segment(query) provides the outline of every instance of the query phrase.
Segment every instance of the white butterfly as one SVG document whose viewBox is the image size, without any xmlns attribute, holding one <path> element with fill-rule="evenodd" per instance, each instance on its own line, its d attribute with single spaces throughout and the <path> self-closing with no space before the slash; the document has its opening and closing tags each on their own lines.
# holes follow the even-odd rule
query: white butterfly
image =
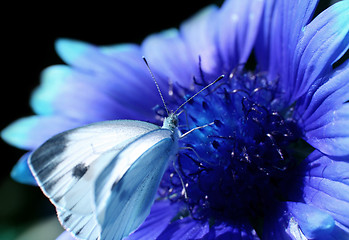
<svg viewBox="0 0 349 240">
<path fill-rule="evenodd" d="M 170 113 L 163 123 L 162 127 L 147 122 L 132 120 L 118 120 L 95 123 L 61 133 L 51 138 L 28 157 L 28 164 L 38 184 L 44 193 L 56 207 L 58 217 L 63 227 L 69 231 L 76 237 L 82 239 L 94 239 L 117 240 L 124 238 L 134 231 L 148 216 L 161 180 L 171 158 L 175 156 L 178 151 L 178 140 L 192 131 L 201 127 L 194 128 L 181 136 L 178 129 L 178 117 L 177 112 L 184 102 L 174 113 Z M 190 98 L 187 102 L 208 87 L 224 77 L 222 76 Z"/>
<path fill-rule="evenodd" d="M 28 161 L 31 170 L 39 185 L 45 194 L 56 207 L 58 218 L 63 226 L 77 237 L 84 239 L 122 239 L 136 229 L 145 219 L 148 215 L 161 179 L 171 157 L 177 153 L 179 133 L 177 127 L 177 115 L 171 115 L 165 119 L 162 127 L 142 121 L 126 120 L 119 120 L 96 123 L 64 132 L 55 136 L 47 141 L 31 155 Z"/>
</svg>

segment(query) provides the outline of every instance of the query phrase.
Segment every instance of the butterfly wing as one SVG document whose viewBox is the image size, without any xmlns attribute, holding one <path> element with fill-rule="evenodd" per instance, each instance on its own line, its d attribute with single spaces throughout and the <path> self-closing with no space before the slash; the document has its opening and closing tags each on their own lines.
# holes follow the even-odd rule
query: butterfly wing
<svg viewBox="0 0 349 240">
<path fill-rule="evenodd" d="M 90 239 L 97 239 L 100 234 L 101 230 L 95 215 L 96 209 L 94 195 L 94 189 L 96 180 L 105 167 L 115 160 L 114 157 L 136 139 L 149 132 L 159 129 L 158 126 L 145 122 L 129 120 L 117 120 L 92 124 L 64 132 L 53 137 L 46 142 L 33 153 L 28 160 L 28 164 L 41 189 L 50 200 L 56 207 L 59 218 L 63 226 L 69 230 L 75 235 L 81 238 Z M 119 165 L 117 178 L 121 178 L 133 162 L 129 162 Z"/>
<path fill-rule="evenodd" d="M 117 240 L 127 236 L 137 228 L 145 219 L 148 216 L 161 180 L 170 158 L 176 154 L 177 150 L 177 140 L 172 131 L 165 129 L 159 129 L 148 133 L 142 136 L 128 146 L 121 152 L 118 155 L 101 174 L 96 183 L 95 188 L 97 212 L 97 218 L 102 227 L 102 232 L 101 239 L 112 239 Z M 117 162 L 128 161 L 127 158 L 134 158 L 134 163 L 123 176 L 121 179 L 115 179 L 115 175 Z"/>
<path fill-rule="evenodd" d="M 100 238 L 101 231 L 101 227 L 96 218 L 94 214 L 91 214 L 87 215 L 75 213 L 61 208 L 56 208 L 59 220 L 64 227 L 66 229 L 74 235 L 80 239 L 84 239 L 99 240 Z"/>
</svg>

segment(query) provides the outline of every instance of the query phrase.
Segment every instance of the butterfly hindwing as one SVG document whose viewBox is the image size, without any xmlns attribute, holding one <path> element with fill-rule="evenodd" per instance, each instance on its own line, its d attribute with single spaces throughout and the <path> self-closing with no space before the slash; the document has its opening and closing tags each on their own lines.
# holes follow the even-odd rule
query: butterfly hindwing
<svg viewBox="0 0 349 240">
<path fill-rule="evenodd" d="M 101 239 L 121 239 L 135 230 L 145 219 L 148 215 L 162 177 L 171 156 L 175 155 L 177 148 L 177 141 L 172 131 L 165 129 L 160 129 L 147 133 L 139 138 L 118 154 L 116 162 L 123 162 L 125 158 L 137 158 L 121 179 L 117 179 L 113 178 L 115 169 L 112 162 L 103 172 L 97 180 L 95 190 L 96 192 L 97 218 L 102 227 Z"/>
<path fill-rule="evenodd" d="M 96 180 L 106 166 L 108 166 L 118 154 L 121 151 L 136 139 L 149 132 L 159 129 L 158 126 L 145 122 L 129 120 L 118 120 L 112 121 L 96 123 L 64 132 L 53 137 L 46 142 L 40 147 L 29 157 L 28 162 L 30 168 L 40 187 L 50 200 L 56 207 L 62 225 L 68 229 L 78 237 L 87 238 L 83 236 L 84 231 L 87 235 L 95 236 L 98 231 L 101 231 L 96 220 L 96 207 L 94 197 L 94 189 Z M 83 229 L 82 222 L 92 225 L 96 225 L 94 233 L 87 233 Z M 118 169 L 120 173 L 124 172 L 128 169 Z"/>
</svg>

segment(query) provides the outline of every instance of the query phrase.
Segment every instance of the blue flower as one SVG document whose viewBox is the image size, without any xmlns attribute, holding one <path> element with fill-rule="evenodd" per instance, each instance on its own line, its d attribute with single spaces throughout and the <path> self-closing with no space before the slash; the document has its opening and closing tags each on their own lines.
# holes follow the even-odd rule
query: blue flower
<svg viewBox="0 0 349 240">
<path fill-rule="evenodd" d="M 139 45 L 133 44 L 99 47 L 73 40 L 59 39 L 55 46 L 59 55 L 68 65 L 52 66 L 43 71 L 41 85 L 34 91 L 30 103 L 36 115 L 18 120 L 1 132 L 3 139 L 17 147 L 32 151 L 53 135 L 65 130 L 93 122 L 115 119 L 136 119 L 161 124 L 165 112 L 148 71 L 141 57 L 146 56 L 164 94 L 165 99 L 171 109 L 175 109 L 193 94 L 222 74 L 227 76 L 205 94 L 199 95 L 183 107 L 186 112 L 180 115 L 181 132 L 210 123 L 208 127 L 193 132 L 179 142 L 182 148 L 173 164 L 169 166 L 162 180 L 156 200 L 148 218 L 128 239 L 349 239 L 349 59 L 334 69 L 334 65 L 349 48 L 349 1 L 345 0 L 337 3 L 312 19 L 318 1 L 312 0 L 293 1 L 289 0 L 270 1 L 256 0 L 240 1 L 225 1 L 221 8 L 210 6 L 182 24 L 179 28 L 150 35 Z M 25 155 L 14 168 L 12 175 L 17 181 L 35 184 L 26 164 Z M 256 60 L 256 67 L 246 63 L 254 56 Z"/>
</svg>

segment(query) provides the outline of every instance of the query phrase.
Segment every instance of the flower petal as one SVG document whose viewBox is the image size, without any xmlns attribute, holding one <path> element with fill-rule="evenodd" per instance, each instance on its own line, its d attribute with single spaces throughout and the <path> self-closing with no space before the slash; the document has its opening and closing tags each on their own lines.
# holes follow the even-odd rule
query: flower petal
<svg viewBox="0 0 349 240">
<path fill-rule="evenodd" d="M 346 227 L 335 221 L 333 227 L 331 217 L 322 211 L 312 206 L 307 205 L 303 203 L 289 202 L 283 202 L 273 208 L 274 212 L 267 215 L 265 221 L 263 232 L 263 239 L 298 240 L 309 240 L 305 235 L 306 230 L 307 234 L 320 235 L 315 238 L 319 240 L 335 240 L 348 239 L 349 231 Z M 313 210 L 315 211 L 313 216 Z M 324 234 L 319 234 L 321 232 Z M 303 232 L 304 228 L 305 232 Z"/>
<path fill-rule="evenodd" d="M 301 164 L 302 164 L 305 170 L 302 176 L 313 177 L 325 178 L 330 180 L 335 181 L 341 182 L 349 186 L 349 162 L 347 157 L 333 157 L 327 156 L 317 150 L 316 150 L 310 154 Z"/>
<path fill-rule="evenodd" d="M 349 239 L 349 228 L 347 228 L 337 222 L 333 230 L 330 235 L 331 236 L 326 236 L 325 238 L 321 238 L 321 239 L 326 240 L 336 240 Z"/>
<path fill-rule="evenodd" d="M 219 49 L 220 57 L 223 63 L 224 71 L 229 73 L 240 63 L 246 63 L 249 57 L 257 35 L 260 21 L 262 16 L 264 0 L 257 0 L 245 1 L 232 0 L 228 1 L 226 0 L 219 11 L 217 24 L 217 40 Z"/>
<path fill-rule="evenodd" d="M 288 202 L 287 205 L 290 212 L 296 220 L 302 231 L 306 237 L 311 239 L 320 237 L 325 235 L 329 235 L 332 231 L 335 226 L 335 221 L 330 215 L 323 211 L 317 208 L 303 203 L 297 202 Z"/>
<path fill-rule="evenodd" d="M 349 155 L 349 104 L 345 104 L 342 108 L 327 113 L 312 124 L 314 126 L 317 126 L 312 129 L 307 126 L 305 129 L 306 133 L 305 134 L 306 141 L 316 148 L 325 153 L 330 155 L 337 156 L 342 156 Z"/>
<path fill-rule="evenodd" d="M 129 43 L 126 43 L 122 44 L 118 44 L 112 45 L 100 46 L 99 49 L 102 53 L 110 57 L 117 58 L 121 57 L 121 56 L 125 57 L 135 55 L 133 56 L 138 57 L 139 55 L 139 46 L 136 44 Z"/>
<path fill-rule="evenodd" d="M 281 204 L 276 204 L 272 211 L 265 217 L 264 221 L 263 232 L 262 230 L 263 235 L 262 239 L 267 239 L 294 240 L 308 240 L 304 238 L 302 239 L 303 233 L 299 229 L 297 222 L 289 216 L 287 208 L 286 203 L 279 203 Z"/>
<path fill-rule="evenodd" d="M 160 78 L 165 79 L 165 81 L 176 82 L 185 87 L 189 87 L 192 82 L 193 76 L 198 75 L 199 70 L 198 66 L 191 56 L 181 37 L 179 36 L 179 32 L 175 29 L 170 29 L 157 34 L 153 34 L 149 36 L 144 40 L 142 44 L 142 48 L 144 55 L 149 63 L 151 68 L 155 75 L 159 74 Z"/>
<path fill-rule="evenodd" d="M 55 110 L 53 105 L 53 101 L 58 98 L 59 92 L 66 84 L 66 78 L 71 75 L 72 71 L 68 66 L 62 65 L 56 65 L 46 68 L 41 74 L 41 85 L 35 89 L 30 100 L 31 106 L 35 113 L 41 115 L 51 115 L 55 113 Z"/>
<path fill-rule="evenodd" d="M 208 233 L 209 229 L 209 228 L 208 224 L 202 223 L 200 221 L 196 221 L 190 218 L 191 217 L 186 217 L 186 218 L 178 220 L 168 225 L 168 226 L 161 234 L 157 239 L 158 240 L 168 240 L 187 239 L 191 239 L 193 240 L 198 239 L 202 239 L 203 236 Z"/>
<path fill-rule="evenodd" d="M 68 231 L 64 231 L 56 240 L 75 240 L 75 239 Z"/>
<path fill-rule="evenodd" d="M 333 216 L 334 219 L 346 227 L 349 227 L 349 181 L 348 183 L 349 175 L 349 162 L 347 161 L 347 157 L 337 158 L 327 156 L 318 151 L 314 151 L 304 162 L 305 169 L 302 184 L 303 182 L 303 197 L 305 203 L 310 204 L 319 208 Z"/>
<path fill-rule="evenodd" d="M 38 147 L 45 141 L 54 135 L 63 131 L 76 127 L 83 125 L 81 122 L 70 120 L 62 117 L 54 116 L 31 116 L 23 118 L 17 120 L 4 129 L 1 133 L 1 137 L 8 143 L 16 147 L 27 150 L 32 150 Z"/>
<path fill-rule="evenodd" d="M 299 123 L 305 131 L 305 139 L 316 148 L 327 154 L 340 156 L 343 155 L 349 155 L 349 134 L 348 130 L 349 108 L 348 104 L 343 103 L 349 99 L 349 83 L 348 79 L 349 69 L 349 59 L 332 73 L 330 75 L 316 81 L 308 91 L 297 103 L 296 115 L 300 115 Z"/>
<path fill-rule="evenodd" d="M 138 46 L 130 44 L 125 44 L 118 46 L 104 47 L 98 48 L 92 45 L 87 44 L 66 39 L 57 41 L 58 50 L 63 58 L 68 58 L 67 62 L 73 65 L 73 68 L 62 66 L 52 66 L 45 70 L 42 75 L 42 83 L 34 93 L 31 101 L 33 109 L 40 114 L 62 114 L 75 119 L 91 122 L 121 118 L 127 118 L 145 120 L 153 120 L 153 114 L 152 108 L 161 102 L 158 93 L 154 92 L 155 86 L 147 69 L 145 63 L 141 60 L 142 53 Z M 75 57 L 65 56 L 65 52 L 77 44 L 83 44 L 87 50 L 79 51 L 79 56 Z M 168 82 L 158 81 L 163 90 L 168 86 Z"/>
<path fill-rule="evenodd" d="M 297 109 L 299 115 L 301 115 L 301 122 L 303 122 L 305 126 L 311 127 L 314 121 L 320 118 L 326 113 L 330 112 L 332 110 L 336 110 L 342 107 L 344 102 L 349 99 L 349 83 L 348 79 L 349 69 L 349 60 L 344 63 L 332 73 L 320 79 L 316 82 L 313 85 L 308 91 L 297 103 L 298 104 Z"/>
<path fill-rule="evenodd" d="M 289 68 L 288 61 L 289 61 L 288 57 L 292 56 L 294 49 L 300 37 L 301 37 L 302 29 L 311 19 L 316 7 L 318 0 L 309 0 L 305 1 L 301 0 L 295 1 L 288 1 L 284 0 L 276 1 L 269 0 L 265 2 L 262 25 L 261 23 L 256 43 L 256 57 L 261 70 L 267 70 L 269 73 L 270 79 L 275 80 L 281 73 L 282 77 L 288 77 L 282 71 Z M 288 87 L 290 87 L 290 83 L 288 81 Z M 287 82 L 287 78 L 283 81 Z"/>
<path fill-rule="evenodd" d="M 179 207 L 175 204 L 171 204 L 170 201 L 158 200 L 160 201 L 155 201 L 153 207 L 152 205 L 151 211 L 149 215 L 145 221 L 135 232 L 130 235 L 127 239 L 132 240 L 132 239 L 137 240 L 141 240 L 156 239 L 161 233 L 168 225 L 172 219 L 175 217 L 179 210 Z"/>
<path fill-rule="evenodd" d="M 216 46 L 215 37 L 217 7 L 212 5 L 202 10 L 191 18 L 183 23 L 180 27 L 180 33 L 182 37 L 185 42 L 190 55 L 192 59 L 196 64 L 199 68 L 199 61 L 203 71 L 209 73 L 213 73 L 217 75 L 217 68 L 220 68 L 220 63 L 218 55 L 218 51 Z M 201 63 L 199 60 L 200 57 Z"/>
<path fill-rule="evenodd" d="M 256 233 L 256 232 L 251 226 L 247 225 L 240 224 L 235 226 L 229 225 L 225 223 L 220 223 L 220 224 L 210 227 L 210 229 L 209 233 L 205 235 L 206 236 L 202 239 L 207 239 L 207 240 L 211 239 L 228 240 L 232 239 L 251 240 L 258 240 L 259 238 Z"/>
<path fill-rule="evenodd" d="M 270 1 L 265 1 L 264 6 L 262 18 L 262 20 L 259 26 L 259 29 L 255 43 L 255 54 L 259 69 L 263 70 L 264 71 L 268 71 L 270 59 L 271 49 L 272 51 L 271 44 L 271 37 L 273 33 L 272 25 L 273 15 L 275 11 L 275 7 L 276 1 L 268 0 Z M 275 20 L 276 16 L 275 18 L 274 16 L 274 22 Z"/>
<path fill-rule="evenodd" d="M 292 72 L 296 74 L 293 79 L 295 80 L 294 85 L 293 99 L 296 99 L 304 94 L 305 92 L 317 78 L 319 78 L 331 71 L 333 63 L 341 56 L 345 53 L 349 46 L 349 1 L 340 1 L 324 11 L 318 16 L 302 30 L 304 34 L 298 43 L 296 47 L 292 64 L 293 67 Z"/>
<path fill-rule="evenodd" d="M 347 201 L 341 200 L 336 198 L 336 196 L 329 195 L 334 192 L 329 190 L 330 187 L 335 187 L 336 190 L 345 191 L 349 191 L 343 188 L 343 185 L 331 183 L 330 181 L 324 181 L 320 187 L 320 188 L 316 185 L 320 184 L 320 180 L 313 180 L 312 182 L 307 184 L 303 189 L 305 202 L 313 205 L 325 211 L 332 216 L 335 220 L 348 228 L 349 226 L 349 217 L 348 213 L 349 205 Z M 328 187 L 324 187 L 325 184 Z M 342 198 L 344 196 L 339 196 Z"/>
<path fill-rule="evenodd" d="M 269 78 L 272 80 L 280 78 L 280 83 L 281 91 L 285 91 L 287 100 L 292 103 L 305 93 L 312 84 L 319 78 L 330 72 L 332 63 L 342 56 L 349 46 L 349 27 L 347 23 L 349 19 L 348 15 L 349 5 L 347 1 L 342 1 L 332 6 L 323 12 L 307 25 L 314 11 L 317 1 L 313 0 L 311 1 L 279 1 L 275 2 L 271 1 L 266 5 L 265 19 L 262 25 L 260 31 L 256 47 L 256 51 L 258 62 L 269 62 L 269 64 L 262 63 L 262 68 L 268 65 Z M 272 16 L 272 20 L 266 19 Z"/>
<path fill-rule="evenodd" d="M 88 44 L 80 41 L 75 40 L 65 39 L 61 39 L 57 40 L 55 44 L 56 51 L 61 58 L 67 63 L 72 65 L 76 62 L 80 60 L 81 56 L 85 54 L 85 52 L 90 50 L 89 49 L 92 47 Z M 86 69 L 90 68 L 87 64 Z"/>
<path fill-rule="evenodd" d="M 343 239 L 336 237 L 343 236 L 349 236 L 348 226 L 349 222 L 349 163 L 347 157 L 330 157 L 325 155 L 316 149 L 304 160 L 301 163 L 296 171 L 293 179 L 294 187 L 303 192 L 295 194 L 295 191 L 288 191 L 289 194 L 288 199 L 293 199 L 294 202 L 281 203 L 279 207 L 275 207 L 276 211 L 267 216 L 265 220 L 265 225 L 263 233 L 266 239 L 306 239 L 302 234 L 308 238 L 325 239 Z M 286 232 L 290 238 L 285 237 Z M 299 231 L 299 226 L 302 231 Z"/>
<path fill-rule="evenodd" d="M 37 186 L 36 180 L 35 179 L 31 172 L 27 163 L 27 159 L 31 153 L 30 151 L 22 156 L 13 168 L 11 172 L 11 177 L 18 182 L 25 184 L 33 185 Z"/>
<path fill-rule="evenodd" d="M 111 82 L 107 82 L 106 84 L 109 84 L 109 87 L 116 87 L 108 91 L 112 94 L 112 91 L 117 91 L 121 92 L 119 88 L 121 87 L 128 87 L 127 91 L 131 92 L 132 94 L 132 90 L 139 93 L 151 95 L 158 99 L 159 98 L 158 93 L 154 94 L 154 85 L 153 80 L 142 58 L 144 56 L 143 49 L 139 45 L 133 44 L 116 44 L 118 45 L 107 46 L 103 46 L 99 47 L 100 52 L 104 54 L 112 59 L 112 65 L 108 67 L 116 75 L 120 74 L 117 79 L 111 79 Z M 168 90 L 168 78 L 165 82 L 161 78 L 156 80 L 162 90 Z M 101 86 L 105 86 L 105 84 L 101 82 Z M 153 64 L 150 68 L 153 69 Z M 123 78 L 123 81 L 118 80 Z"/>
<path fill-rule="evenodd" d="M 41 85 L 34 90 L 31 100 L 31 106 L 37 114 L 44 115 L 50 115 L 57 114 L 64 115 L 70 118 L 77 119 L 87 122 L 92 122 L 106 120 L 110 120 L 115 118 L 115 113 L 124 111 L 124 113 L 128 111 L 109 96 L 98 88 L 89 83 L 88 80 L 93 81 L 93 75 L 86 74 L 82 72 L 74 71 L 67 66 L 61 65 L 58 65 L 49 67 L 43 71 L 41 79 Z"/>
<path fill-rule="evenodd" d="M 90 73 L 97 71 L 104 71 L 103 65 L 108 66 L 107 62 L 108 58 L 106 58 L 102 55 L 97 47 L 91 44 L 84 42 L 76 40 L 62 38 L 55 41 L 55 47 L 57 54 L 61 57 L 63 61 L 70 65 L 82 70 L 86 71 Z"/>
</svg>

